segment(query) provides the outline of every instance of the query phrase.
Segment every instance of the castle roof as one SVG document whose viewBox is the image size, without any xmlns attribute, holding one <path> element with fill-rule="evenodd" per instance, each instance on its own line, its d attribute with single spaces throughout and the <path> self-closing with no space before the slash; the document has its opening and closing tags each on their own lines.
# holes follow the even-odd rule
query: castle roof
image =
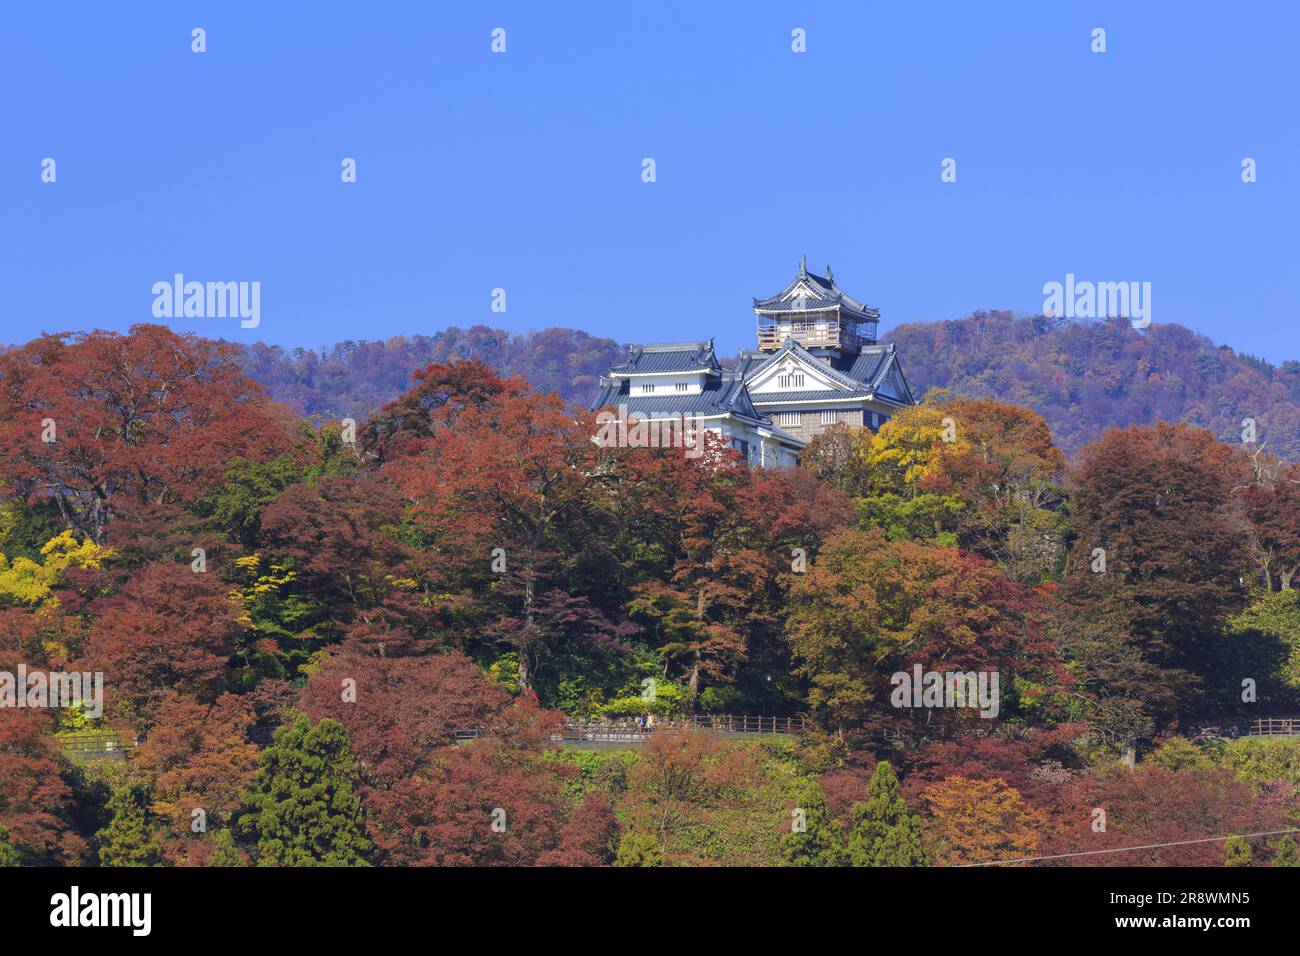
<svg viewBox="0 0 1300 956">
<path fill-rule="evenodd" d="M 743 377 L 732 369 L 724 369 L 719 366 L 717 375 L 708 375 L 700 392 L 691 394 L 635 395 L 631 393 L 631 383 L 628 377 L 601 377 L 600 391 L 591 406 L 593 410 L 611 407 L 624 407 L 629 415 L 633 414 L 652 420 L 676 416 L 701 417 L 731 416 L 770 431 L 784 441 L 801 447 L 805 444 L 803 440 L 774 425 L 770 417 L 757 410 L 750 399 Z"/>
<path fill-rule="evenodd" d="M 825 360 L 806 349 L 793 339 L 786 339 L 777 351 L 742 350 L 735 371 L 749 382 L 771 362 L 779 361 L 791 354 L 810 364 L 828 379 L 843 386 L 847 391 L 818 390 L 794 393 L 764 394 L 760 401 L 764 405 L 775 402 L 872 397 L 893 370 L 901 378 L 895 343 L 866 345 L 855 351 L 826 350 Z M 910 392 L 900 398 L 910 401 Z"/>
<path fill-rule="evenodd" d="M 647 415 L 651 414 L 705 416 L 732 414 L 758 422 L 767 420 L 752 405 L 743 380 L 731 370 L 720 370 L 720 374 L 706 378 L 701 392 L 691 394 L 635 395 L 631 393 L 631 383 L 627 377 L 601 377 L 600 391 L 591 406 L 593 410 L 607 407 L 626 406 L 629 412 Z"/>
<path fill-rule="evenodd" d="M 629 355 L 627 361 L 611 367 L 609 374 L 616 377 L 625 375 L 712 372 L 719 371 L 721 367 L 714 353 L 713 339 L 680 343 L 628 345 Z"/>
<path fill-rule="evenodd" d="M 837 286 L 828 265 L 826 278 L 807 271 L 805 258 L 801 263 L 793 279 L 785 288 L 775 295 L 765 299 L 754 298 L 754 309 L 756 313 L 775 316 L 794 313 L 838 310 L 843 316 L 865 322 L 876 322 L 879 318 L 879 310 L 866 305 L 850 296 Z"/>
</svg>

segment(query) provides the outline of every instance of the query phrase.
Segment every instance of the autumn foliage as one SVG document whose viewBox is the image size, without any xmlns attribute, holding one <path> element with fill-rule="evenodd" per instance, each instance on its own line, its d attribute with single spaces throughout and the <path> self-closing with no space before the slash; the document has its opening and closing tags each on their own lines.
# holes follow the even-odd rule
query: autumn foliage
<svg viewBox="0 0 1300 956">
<path fill-rule="evenodd" d="M 1295 466 L 1181 423 L 1105 431 L 1068 463 L 1043 417 L 1010 402 L 937 391 L 874 431 L 833 428 L 815 440 L 799 470 L 753 470 L 716 439 L 698 459 L 677 450 L 597 446 L 592 417 L 475 359 L 499 346 L 513 363 L 526 344 L 465 333 L 469 355 L 439 355 L 367 418 L 306 421 L 266 397 L 225 346 L 143 325 L 126 335 L 45 336 L 0 356 L 0 668 L 102 672 L 105 708 L 0 709 L 0 863 L 131 865 L 692 865 L 901 866 L 1076 861 L 1219 864 L 1227 851 L 1215 841 L 1124 858 L 1125 847 L 1294 826 L 1300 761 L 1293 744 L 1191 743 L 1179 736 L 1200 723 L 1300 711 L 1300 615 L 1291 590 L 1300 564 L 1300 476 Z M 994 713 L 961 704 L 900 705 L 897 677 L 917 670 L 998 678 Z M 673 726 L 736 715 L 808 719 L 804 735 L 755 740 Z M 563 746 L 566 719 L 645 729 L 648 716 L 659 723 L 632 747 L 598 752 Z M 1233 861 L 1266 864 L 1291 852 L 1262 840 L 1229 848 Z M 553 372 L 581 382 L 586 363 Z"/>
</svg>

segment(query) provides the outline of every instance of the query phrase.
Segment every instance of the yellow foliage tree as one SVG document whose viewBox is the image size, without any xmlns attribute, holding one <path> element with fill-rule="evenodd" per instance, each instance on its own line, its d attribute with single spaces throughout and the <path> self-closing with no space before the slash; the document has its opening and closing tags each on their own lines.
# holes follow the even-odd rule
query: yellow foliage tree
<svg viewBox="0 0 1300 956">
<path fill-rule="evenodd" d="M 908 497 L 916 497 L 922 479 L 930 474 L 936 463 L 936 450 L 950 438 L 955 445 L 960 439 L 952 419 L 942 406 L 927 403 L 901 409 L 876 432 L 866 449 L 866 463 L 871 483 L 878 491 L 901 493 Z"/>
<path fill-rule="evenodd" d="M 70 531 L 64 531 L 47 542 L 41 549 L 42 563 L 20 556 L 11 561 L 0 553 L 0 602 L 35 608 L 48 605 L 54 600 L 50 596 L 51 590 L 59 582 L 62 572 L 71 567 L 86 569 L 98 568 L 109 554 L 108 550 L 95 545 L 89 538 L 79 542 Z"/>
<path fill-rule="evenodd" d="M 926 829 L 931 857 L 945 865 L 969 864 L 1006 860 L 1031 855 L 1038 845 L 1047 821 L 1042 813 L 1026 803 L 1019 791 L 1009 786 L 1002 779 L 980 780 L 951 776 L 927 788 L 924 796 L 929 812 Z"/>
</svg>

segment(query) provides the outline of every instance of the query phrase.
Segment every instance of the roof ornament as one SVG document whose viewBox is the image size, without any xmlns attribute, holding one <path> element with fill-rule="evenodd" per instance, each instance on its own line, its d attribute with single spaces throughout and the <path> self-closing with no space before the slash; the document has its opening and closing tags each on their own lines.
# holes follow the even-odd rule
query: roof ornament
<svg viewBox="0 0 1300 956">
<path fill-rule="evenodd" d="M 806 273 L 806 253 L 804 253 L 801 258 L 801 260 L 799 268 L 799 272 L 802 274 Z"/>
<path fill-rule="evenodd" d="M 826 277 L 828 281 L 833 282 L 833 273 L 830 264 L 828 260 L 826 267 Z"/>
</svg>

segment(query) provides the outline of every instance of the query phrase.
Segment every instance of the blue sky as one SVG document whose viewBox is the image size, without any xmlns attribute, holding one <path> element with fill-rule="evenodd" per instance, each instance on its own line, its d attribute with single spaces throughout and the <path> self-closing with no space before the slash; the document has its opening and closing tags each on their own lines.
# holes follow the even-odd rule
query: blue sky
<svg viewBox="0 0 1300 956">
<path fill-rule="evenodd" d="M 629 342 L 715 337 L 723 353 L 753 344 L 752 297 L 772 295 L 789 280 L 802 252 L 819 272 L 828 259 L 845 290 L 882 310 L 882 328 L 996 308 L 1039 312 L 1049 280 L 1151 281 L 1154 322 L 1181 322 L 1235 348 L 1277 361 L 1300 357 L 1293 292 L 1300 284 L 1297 10 L 1294 4 L 966 3 L 322 3 L 13 4 L 0 33 L 0 271 L 6 299 L 0 341 L 22 341 L 42 331 L 125 328 L 152 319 L 152 283 L 172 278 L 261 282 L 261 327 L 241 330 L 237 319 L 172 319 L 172 326 L 234 340 L 309 346 L 484 323 L 519 331 L 563 324 Z M 340 182 L 342 157 L 357 159 L 358 183 Z M 1090 52 L 1092 28 L 1107 29 L 1107 53 Z M 207 53 L 191 53 L 191 28 L 207 30 Z M 1257 160 L 1258 183 L 1241 183 L 1242 158 Z M 57 160 L 57 183 L 40 182 L 42 158 Z M 944 157 L 957 159 L 957 183 L 939 181 Z M 506 29 L 506 54 L 489 51 L 494 27 Z M 791 52 L 792 29 L 806 29 L 807 53 Z M 641 182 L 642 158 L 655 158 L 657 182 Z M 489 310 L 496 287 L 506 289 L 506 313 Z"/>
</svg>

